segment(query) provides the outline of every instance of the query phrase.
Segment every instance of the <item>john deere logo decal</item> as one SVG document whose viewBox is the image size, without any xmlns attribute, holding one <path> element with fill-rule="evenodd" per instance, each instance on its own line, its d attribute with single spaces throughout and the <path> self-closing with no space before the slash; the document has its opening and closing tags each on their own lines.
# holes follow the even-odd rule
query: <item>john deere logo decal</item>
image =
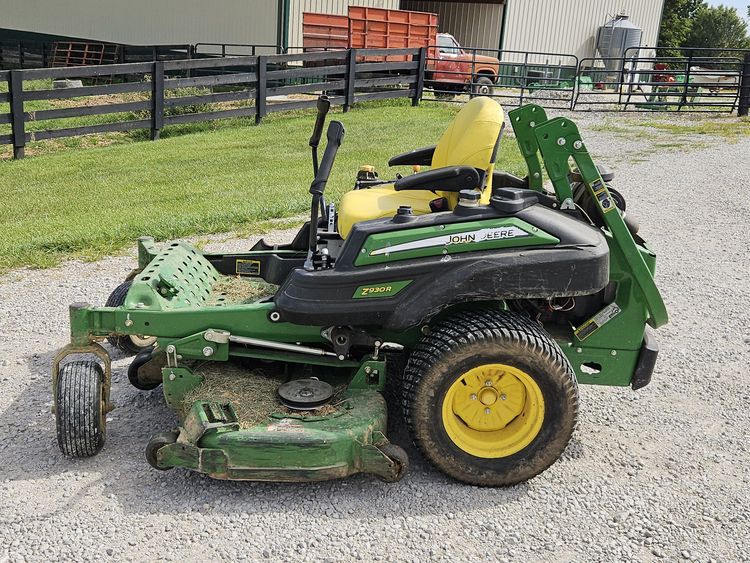
<svg viewBox="0 0 750 563">
<path fill-rule="evenodd" d="M 433 237 L 409 242 L 387 247 L 377 249 L 370 252 L 370 256 L 375 256 L 410 250 L 443 246 L 448 246 L 464 244 L 472 244 L 490 241 L 530 236 L 530 233 L 516 226 L 505 226 L 503 227 L 487 228 L 483 229 Z"/>
</svg>

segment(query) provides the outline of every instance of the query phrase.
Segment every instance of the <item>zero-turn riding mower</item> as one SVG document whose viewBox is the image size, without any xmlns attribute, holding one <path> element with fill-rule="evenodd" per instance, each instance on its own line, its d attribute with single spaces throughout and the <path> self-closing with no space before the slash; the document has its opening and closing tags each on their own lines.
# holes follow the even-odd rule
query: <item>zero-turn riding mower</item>
<svg viewBox="0 0 750 563">
<path fill-rule="evenodd" d="M 528 173 L 523 179 L 494 168 L 504 125 L 504 112 L 492 98 L 475 98 L 465 105 L 436 145 L 393 157 L 388 164 L 414 166 L 415 173 L 383 181 L 371 167 L 361 167 L 353 190 L 344 195 L 338 207 L 324 203 L 324 190 L 345 130 L 338 120 L 328 125 L 326 150 L 318 166 L 317 149 L 330 102 L 322 96 L 312 139 L 313 167 L 311 218 L 289 244 L 272 246 L 262 241 L 240 255 L 205 253 L 182 241 L 157 246 L 151 237 L 138 239 L 138 266 L 102 308 L 80 303 L 70 305 L 71 343 L 55 357 L 52 378 L 58 442 L 64 454 L 76 457 L 96 455 L 105 441 L 105 414 L 112 409 L 110 355 L 98 342 L 106 339 L 119 349 L 138 352 L 128 370 L 129 381 L 140 390 L 162 386 L 167 405 L 178 413 L 179 426 L 154 436 L 146 448 L 147 461 L 157 469 L 183 467 L 222 479 L 302 481 L 338 478 L 364 471 L 391 482 L 402 478 L 408 466 L 407 452 L 387 439 L 386 395 L 425 457 L 443 472 L 461 481 L 481 485 L 511 485 L 538 475 L 560 457 L 574 430 L 578 412 L 578 383 L 644 387 L 650 380 L 658 350 L 651 329 L 667 323 L 667 313 L 654 281 L 655 256 L 636 232 L 621 195 L 610 188 L 611 172 L 593 163 L 574 123 L 566 118 L 548 119 L 543 109 L 531 104 L 508 112 Z M 63 361 L 67 356 L 93 353 L 94 360 Z M 552 189 L 542 184 L 545 169 Z"/>
</svg>

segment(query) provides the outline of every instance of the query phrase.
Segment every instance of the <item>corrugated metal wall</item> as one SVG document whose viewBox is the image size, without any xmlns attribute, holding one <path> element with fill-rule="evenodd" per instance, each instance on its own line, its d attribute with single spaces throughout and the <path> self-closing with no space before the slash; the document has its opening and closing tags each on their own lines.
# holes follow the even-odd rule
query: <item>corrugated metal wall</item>
<svg viewBox="0 0 750 563">
<path fill-rule="evenodd" d="M 629 16 L 631 21 L 643 30 L 643 45 L 656 46 L 663 5 L 663 0 L 507 0 L 506 7 L 507 13 L 505 34 L 503 47 L 508 50 L 553 52 L 574 54 L 580 58 L 593 56 L 596 32 L 612 16 L 623 11 Z M 511 60 L 511 56 L 504 56 L 503 60 Z"/>
<path fill-rule="evenodd" d="M 485 4 L 473 2 L 458 2 L 407 0 L 402 0 L 401 5 L 402 9 L 437 13 L 439 17 L 439 31 L 449 33 L 455 37 L 462 46 L 498 50 L 502 20 L 502 4 Z"/>
<path fill-rule="evenodd" d="M 302 37 L 302 12 L 308 12 L 324 13 L 344 15 L 348 13 L 348 5 L 373 7 L 391 9 L 398 9 L 400 4 L 399 0 L 290 0 L 289 18 L 288 45 L 294 52 L 294 47 L 301 47 L 303 42 Z"/>
<path fill-rule="evenodd" d="M 277 44 L 278 1 L 273 0 L 174 0 L 68 0 L 64 1 L 34 0 L 0 0 L 0 27 L 34 32 L 130 44 L 181 44 L 203 42 Z"/>
</svg>

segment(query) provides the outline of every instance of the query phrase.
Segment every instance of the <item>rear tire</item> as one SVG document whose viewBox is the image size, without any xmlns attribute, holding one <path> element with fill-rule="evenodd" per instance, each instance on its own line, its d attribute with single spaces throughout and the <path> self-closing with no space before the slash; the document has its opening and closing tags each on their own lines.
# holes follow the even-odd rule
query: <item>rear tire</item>
<svg viewBox="0 0 750 563">
<path fill-rule="evenodd" d="M 107 337 L 107 341 L 116 348 L 129 355 L 134 355 L 145 349 L 150 349 L 156 341 L 156 337 L 137 335 L 124 335 L 120 336 L 111 336 Z M 110 295 L 105 305 L 107 307 L 118 307 L 122 306 L 133 281 L 125 281 L 116 288 Z"/>
<path fill-rule="evenodd" d="M 403 408 L 416 445 L 433 465 L 446 474 L 462 482 L 484 486 L 510 486 L 534 477 L 546 469 L 560 457 L 568 443 L 576 426 L 578 411 L 578 391 L 574 372 L 559 347 L 537 324 L 516 313 L 484 310 L 460 313 L 437 325 L 413 350 L 405 371 Z"/>
<path fill-rule="evenodd" d="M 55 401 L 57 442 L 62 453 L 69 457 L 80 458 L 96 455 L 101 449 L 105 440 L 104 374 L 100 364 L 94 361 L 75 361 L 63 365 L 60 369 L 58 378 Z"/>
</svg>

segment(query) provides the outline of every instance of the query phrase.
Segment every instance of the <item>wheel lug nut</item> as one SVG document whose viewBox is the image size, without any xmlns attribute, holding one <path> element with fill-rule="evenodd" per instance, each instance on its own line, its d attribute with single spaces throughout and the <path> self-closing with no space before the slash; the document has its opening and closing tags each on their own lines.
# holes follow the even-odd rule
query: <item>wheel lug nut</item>
<svg viewBox="0 0 750 563">
<path fill-rule="evenodd" d="M 471 394 L 470 399 L 473 400 L 477 400 L 477 395 L 475 394 Z"/>
<path fill-rule="evenodd" d="M 501 400 L 506 400 L 507 398 L 505 394 L 503 394 L 500 396 Z"/>
<path fill-rule="evenodd" d="M 489 408 L 485 408 L 485 414 L 489 415 L 491 413 L 491 409 Z"/>
<path fill-rule="evenodd" d="M 485 382 L 485 386 L 487 387 L 491 387 L 492 385 L 492 381 L 490 380 L 486 380 Z"/>
</svg>

